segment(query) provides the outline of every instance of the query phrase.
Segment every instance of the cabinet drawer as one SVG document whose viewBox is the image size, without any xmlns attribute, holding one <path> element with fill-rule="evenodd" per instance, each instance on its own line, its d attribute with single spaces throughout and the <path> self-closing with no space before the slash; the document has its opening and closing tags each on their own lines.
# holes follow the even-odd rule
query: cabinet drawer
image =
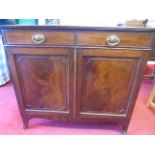
<svg viewBox="0 0 155 155">
<path fill-rule="evenodd" d="M 148 34 L 142 33 L 134 33 L 112 32 L 80 32 L 78 33 L 77 34 L 77 44 L 80 45 L 86 45 L 95 46 L 93 45 L 100 46 L 106 46 L 129 47 L 150 47 L 151 35 L 147 33 Z"/>
<path fill-rule="evenodd" d="M 62 31 L 40 31 L 22 30 L 19 30 L 15 31 L 6 31 L 4 32 L 5 36 L 5 44 L 44 44 L 61 45 L 71 45 L 73 44 L 74 36 L 72 32 Z"/>
</svg>

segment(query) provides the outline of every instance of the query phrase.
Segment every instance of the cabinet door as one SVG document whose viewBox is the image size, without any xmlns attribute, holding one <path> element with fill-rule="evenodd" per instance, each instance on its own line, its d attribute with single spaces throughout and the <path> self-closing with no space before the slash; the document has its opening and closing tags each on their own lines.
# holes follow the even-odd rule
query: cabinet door
<svg viewBox="0 0 155 155">
<path fill-rule="evenodd" d="M 41 114 L 45 114 L 62 115 L 67 115 L 71 114 L 72 108 L 71 104 L 72 100 L 72 95 L 68 95 L 73 93 L 72 86 L 72 70 L 73 66 L 72 55 L 73 53 L 71 49 L 65 48 L 13 48 L 8 50 L 8 53 L 11 64 L 10 66 L 12 71 L 17 94 L 22 100 L 22 106 L 26 112 L 30 112 L 30 113 L 34 114 L 38 112 Z"/>
<path fill-rule="evenodd" d="M 78 118 L 88 119 L 91 118 L 92 120 L 101 118 L 108 118 L 113 120 L 118 119 L 123 119 L 131 116 L 132 109 L 135 103 L 142 76 L 142 74 L 148 53 L 143 51 L 124 50 L 112 49 L 77 49 L 77 71 L 76 92 L 77 96 L 76 101 L 76 114 Z"/>
</svg>

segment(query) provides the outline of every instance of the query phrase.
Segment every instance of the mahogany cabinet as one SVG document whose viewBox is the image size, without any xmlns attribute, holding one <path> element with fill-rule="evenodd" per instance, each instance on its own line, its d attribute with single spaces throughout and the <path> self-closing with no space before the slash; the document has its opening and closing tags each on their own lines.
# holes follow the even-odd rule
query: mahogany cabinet
<svg viewBox="0 0 155 155">
<path fill-rule="evenodd" d="M 8 59 L 14 86 L 18 102 L 20 113 L 23 120 L 24 128 L 28 128 L 28 121 L 32 118 L 37 117 L 48 118 L 65 121 L 88 122 L 94 123 L 99 122 L 115 122 L 121 125 L 123 133 L 127 131 L 140 86 L 144 70 L 149 54 L 152 50 L 152 43 L 154 39 L 154 29 L 148 28 L 121 28 L 117 27 L 113 28 L 103 27 L 50 26 L 2 26 L 1 30 L 3 37 L 4 44 Z"/>
</svg>

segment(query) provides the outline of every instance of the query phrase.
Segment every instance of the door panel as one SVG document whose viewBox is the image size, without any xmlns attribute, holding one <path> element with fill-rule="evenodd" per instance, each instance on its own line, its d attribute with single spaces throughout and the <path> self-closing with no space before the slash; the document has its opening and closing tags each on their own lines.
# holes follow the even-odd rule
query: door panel
<svg viewBox="0 0 155 155">
<path fill-rule="evenodd" d="M 133 77 L 133 73 L 135 73 L 135 67 L 137 62 L 133 61 L 135 60 L 128 59 L 121 61 L 121 59 L 107 58 L 99 58 L 95 57 L 93 58 L 85 57 L 83 61 L 84 61 L 84 68 L 82 82 L 82 101 L 81 99 L 82 105 L 82 111 L 88 111 L 114 113 L 119 113 L 125 110 L 129 89 L 130 91 L 131 81 L 130 79 Z M 126 90 L 127 91 L 122 91 L 122 90 Z"/>
<path fill-rule="evenodd" d="M 135 93 L 136 81 L 138 81 L 138 75 L 140 71 L 140 67 L 143 61 L 143 52 L 138 51 L 138 52 L 123 50 L 122 51 L 118 50 L 93 49 L 92 49 L 79 49 L 77 52 L 77 85 L 76 83 L 77 89 L 77 100 L 76 98 L 77 114 L 81 117 L 85 116 L 89 117 L 93 116 L 97 117 L 110 116 L 126 117 L 128 110 L 129 104 L 131 104 L 132 95 Z"/>
<path fill-rule="evenodd" d="M 70 113 L 71 111 L 71 107 L 72 107 L 70 103 L 72 101 L 72 97 L 69 96 L 69 93 L 72 93 L 72 83 L 68 81 L 70 81 L 72 77 L 72 72 L 71 74 L 73 64 L 71 63 L 72 61 L 72 52 L 70 49 L 52 48 L 45 48 L 47 49 L 40 48 L 32 49 L 24 48 L 19 50 L 19 49 L 14 51 L 16 51 L 15 55 L 15 60 L 17 67 L 18 74 L 21 87 L 23 97 L 25 102 L 24 103 L 25 108 L 29 109 L 48 110 L 59 112 L 66 112 Z M 21 52 L 23 54 L 20 54 L 20 50 Z"/>
</svg>

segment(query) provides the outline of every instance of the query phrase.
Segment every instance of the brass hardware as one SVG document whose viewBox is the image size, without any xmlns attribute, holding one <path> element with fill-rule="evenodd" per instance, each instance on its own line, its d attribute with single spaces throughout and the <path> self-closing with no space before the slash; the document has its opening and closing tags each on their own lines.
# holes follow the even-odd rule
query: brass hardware
<svg viewBox="0 0 155 155">
<path fill-rule="evenodd" d="M 106 38 L 106 43 L 107 41 L 108 45 L 113 46 L 115 46 L 119 44 L 120 42 L 120 40 L 118 36 L 114 35 L 110 35 L 110 36 Z"/>
<path fill-rule="evenodd" d="M 45 36 L 42 34 L 34 34 L 32 37 L 32 41 L 36 44 L 40 44 L 44 42 L 45 40 Z"/>
</svg>

